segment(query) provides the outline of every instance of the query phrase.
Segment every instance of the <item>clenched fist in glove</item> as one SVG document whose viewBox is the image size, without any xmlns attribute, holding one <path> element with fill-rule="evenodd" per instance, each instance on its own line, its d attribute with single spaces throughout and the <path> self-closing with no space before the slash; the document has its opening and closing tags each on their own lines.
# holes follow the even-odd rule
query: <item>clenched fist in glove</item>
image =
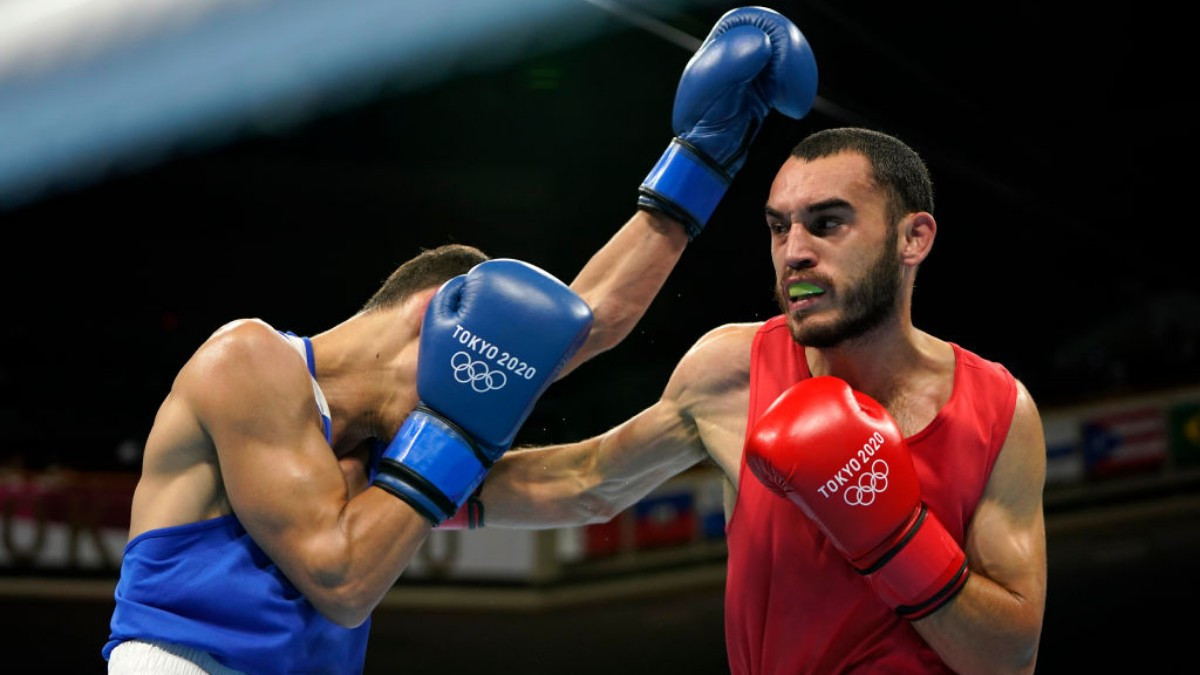
<svg viewBox="0 0 1200 675">
<path fill-rule="evenodd" d="M 814 521 L 854 568 L 864 575 L 881 598 L 906 619 L 919 619 L 941 607 L 964 586 L 969 574 L 964 551 L 922 501 L 921 490 L 904 437 L 885 408 L 837 377 L 825 376 L 803 380 L 784 392 L 755 424 L 746 444 L 747 466 L 765 486 L 796 504 Z"/>
<path fill-rule="evenodd" d="M 539 268 L 515 259 L 489 260 L 446 282 L 432 298 L 422 323 L 418 359 L 417 390 L 420 401 L 380 456 L 373 483 L 405 501 L 436 526 L 455 514 L 508 448 L 537 400 L 587 338 L 594 317 L 590 308 L 577 294 L 559 280 Z"/>
<path fill-rule="evenodd" d="M 675 137 L 639 188 L 639 206 L 659 210 L 685 225 L 691 239 L 700 233 L 746 159 L 747 151 L 771 109 L 798 120 L 807 114 L 815 101 L 818 71 L 811 47 L 796 26 L 783 15 L 763 7 L 740 7 L 723 15 L 684 69 L 676 91 L 672 121 Z"/>
</svg>

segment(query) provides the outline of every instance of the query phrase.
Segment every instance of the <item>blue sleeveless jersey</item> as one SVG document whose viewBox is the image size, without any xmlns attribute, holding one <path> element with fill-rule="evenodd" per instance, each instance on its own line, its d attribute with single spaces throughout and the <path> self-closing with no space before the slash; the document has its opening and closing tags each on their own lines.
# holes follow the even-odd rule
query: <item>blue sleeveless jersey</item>
<svg viewBox="0 0 1200 675">
<path fill-rule="evenodd" d="M 327 620 L 284 575 L 252 539 L 234 514 L 213 519 L 148 531 L 131 540 L 125 548 L 115 596 L 116 605 L 110 624 L 110 638 L 101 651 L 105 660 L 118 643 L 132 639 L 163 641 L 192 647 L 208 652 L 222 665 L 256 675 L 301 674 L 309 675 L 359 673 L 363 671 L 370 620 L 351 630 Z M 316 382 L 309 340 L 285 334 L 307 358 L 328 440 L 330 430 L 327 406 Z"/>
</svg>

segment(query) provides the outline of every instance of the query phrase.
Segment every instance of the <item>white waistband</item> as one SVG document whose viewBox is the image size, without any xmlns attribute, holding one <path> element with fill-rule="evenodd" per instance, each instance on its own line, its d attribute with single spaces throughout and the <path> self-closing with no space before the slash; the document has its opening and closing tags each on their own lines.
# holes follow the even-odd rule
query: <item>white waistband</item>
<svg viewBox="0 0 1200 675">
<path fill-rule="evenodd" d="M 111 651 L 108 662 L 108 675 L 245 675 L 237 671 L 223 666 L 208 653 L 197 649 L 171 643 L 131 640 L 120 643 Z"/>
</svg>

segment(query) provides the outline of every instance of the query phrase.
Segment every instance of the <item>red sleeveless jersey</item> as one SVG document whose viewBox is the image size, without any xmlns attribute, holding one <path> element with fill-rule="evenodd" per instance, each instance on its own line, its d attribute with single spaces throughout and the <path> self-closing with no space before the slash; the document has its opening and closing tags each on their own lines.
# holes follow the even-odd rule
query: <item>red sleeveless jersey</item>
<svg viewBox="0 0 1200 675">
<path fill-rule="evenodd" d="M 726 531 L 728 551 L 725 603 L 726 641 L 731 673 L 738 675 L 794 675 L 802 673 L 952 673 L 914 628 L 885 604 L 797 506 L 766 489 L 746 468 L 743 450 L 737 500 Z M 960 544 L 1012 421 L 1017 393 L 1014 377 L 1002 366 L 986 360 L 952 343 L 955 358 L 954 381 L 951 398 L 926 427 L 907 439 L 925 502 Z M 803 348 L 792 339 L 784 316 L 765 321 L 752 342 L 748 431 L 771 403 L 791 385 L 810 376 Z"/>
</svg>

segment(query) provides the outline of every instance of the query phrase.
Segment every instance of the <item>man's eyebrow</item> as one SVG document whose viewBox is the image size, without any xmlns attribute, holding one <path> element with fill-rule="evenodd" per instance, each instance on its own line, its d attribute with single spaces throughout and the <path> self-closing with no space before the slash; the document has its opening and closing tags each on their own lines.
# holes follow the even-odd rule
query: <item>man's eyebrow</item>
<svg viewBox="0 0 1200 675">
<path fill-rule="evenodd" d="M 814 213 L 834 209 L 852 209 L 852 205 L 844 199 L 838 198 L 832 198 L 809 205 L 804 211 L 806 213 Z M 765 205 L 764 210 L 766 216 L 779 219 L 784 219 L 784 213 Z"/>
<path fill-rule="evenodd" d="M 841 198 L 832 198 L 812 204 L 806 209 L 810 213 L 834 209 L 852 209 L 851 203 Z"/>
</svg>

